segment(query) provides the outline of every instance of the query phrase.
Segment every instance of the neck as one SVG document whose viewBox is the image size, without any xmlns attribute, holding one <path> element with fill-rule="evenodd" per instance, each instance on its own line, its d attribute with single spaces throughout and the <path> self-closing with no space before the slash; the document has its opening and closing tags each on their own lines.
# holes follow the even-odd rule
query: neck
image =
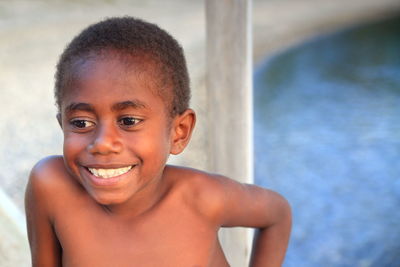
<svg viewBox="0 0 400 267">
<path fill-rule="evenodd" d="M 163 173 L 156 178 L 151 181 L 143 188 L 137 192 L 129 199 L 125 203 L 106 205 L 102 206 L 106 212 L 112 216 L 129 219 L 138 217 L 150 211 L 159 203 L 160 199 L 164 196 L 168 189 L 167 182 L 163 178 Z"/>
</svg>

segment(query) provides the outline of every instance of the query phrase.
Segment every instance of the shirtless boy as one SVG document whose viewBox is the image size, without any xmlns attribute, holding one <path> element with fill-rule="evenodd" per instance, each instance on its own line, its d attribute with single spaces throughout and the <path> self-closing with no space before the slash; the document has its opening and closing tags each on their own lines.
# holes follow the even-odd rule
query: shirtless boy
<svg viewBox="0 0 400 267">
<path fill-rule="evenodd" d="M 180 154 L 188 143 L 195 123 L 195 113 L 188 105 L 190 95 L 188 75 L 182 49 L 170 35 L 155 25 L 130 17 L 109 19 L 93 25 L 74 38 L 62 55 L 57 66 L 55 90 L 56 102 L 59 109 L 58 119 L 64 135 L 63 156 L 54 156 L 43 159 L 32 170 L 26 192 L 26 213 L 33 266 L 114 267 L 135 266 L 142 267 L 185 266 L 217 267 L 228 266 L 217 236 L 219 228 L 237 226 L 259 228 L 255 239 L 251 266 L 281 266 L 287 246 L 291 224 L 290 208 L 284 198 L 274 192 L 251 185 L 240 184 L 228 178 L 192 169 L 166 165 L 169 154 Z"/>
</svg>

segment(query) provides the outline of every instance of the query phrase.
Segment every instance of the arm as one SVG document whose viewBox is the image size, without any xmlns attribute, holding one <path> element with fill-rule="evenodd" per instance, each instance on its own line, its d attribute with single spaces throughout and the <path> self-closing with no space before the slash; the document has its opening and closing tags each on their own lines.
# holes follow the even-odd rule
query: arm
<svg viewBox="0 0 400 267">
<path fill-rule="evenodd" d="M 269 226 L 263 227 L 256 230 L 253 243 L 252 256 L 250 262 L 250 266 L 254 267 L 263 266 L 281 266 L 287 249 L 291 228 L 291 212 L 290 207 L 286 200 L 278 194 L 272 198 L 276 198 L 273 205 L 276 213 L 271 218 Z"/>
<path fill-rule="evenodd" d="M 230 227 L 237 226 L 250 227 L 257 228 L 255 237 L 250 266 L 255 267 L 261 266 L 266 267 L 276 267 L 282 264 L 288 244 L 291 227 L 291 211 L 288 202 L 281 196 L 275 192 L 252 185 L 241 184 L 223 177 L 217 178 L 223 191 L 222 196 L 222 210 L 220 219 L 222 226 Z"/>
<path fill-rule="evenodd" d="M 26 190 L 25 199 L 25 206 L 27 223 L 28 235 L 31 252 L 32 262 L 32 266 L 49 267 L 61 266 L 61 248 L 53 228 L 50 212 L 52 202 L 50 198 L 53 192 L 51 188 L 51 182 L 48 169 L 47 172 L 41 163 L 32 170 Z"/>
</svg>

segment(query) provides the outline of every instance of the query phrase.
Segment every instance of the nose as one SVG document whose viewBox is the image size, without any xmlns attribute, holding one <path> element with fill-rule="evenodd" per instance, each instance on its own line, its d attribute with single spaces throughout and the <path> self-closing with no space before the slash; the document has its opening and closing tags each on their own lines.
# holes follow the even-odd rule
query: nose
<svg viewBox="0 0 400 267">
<path fill-rule="evenodd" d="M 123 145 L 120 134 L 119 135 L 118 131 L 115 126 L 111 125 L 104 125 L 102 126 L 98 126 L 97 131 L 96 131 L 92 142 L 87 146 L 89 153 L 94 154 L 106 155 L 115 153 L 119 153 L 122 151 Z"/>
</svg>

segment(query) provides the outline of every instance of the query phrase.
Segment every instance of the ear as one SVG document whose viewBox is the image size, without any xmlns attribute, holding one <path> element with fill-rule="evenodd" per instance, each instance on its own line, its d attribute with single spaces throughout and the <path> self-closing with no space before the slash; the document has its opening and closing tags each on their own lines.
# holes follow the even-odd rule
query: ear
<svg viewBox="0 0 400 267">
<path fill-rule="evenodd" d="M 56 117 L 59 124 L 62 129 L 62 122 L 61 113 L 57 113 Z"/>
<path fill-rule="evenodd" d="M 195 125 L 196 119 L 195 113 L 192 109 L 188 109 L 180 115 L 178 115 L 173 119 L 171 129 L 171 146 L 170 153 L 175 155 L 181 153 L 189 142 L 191 135 Z"/>
</svg>

